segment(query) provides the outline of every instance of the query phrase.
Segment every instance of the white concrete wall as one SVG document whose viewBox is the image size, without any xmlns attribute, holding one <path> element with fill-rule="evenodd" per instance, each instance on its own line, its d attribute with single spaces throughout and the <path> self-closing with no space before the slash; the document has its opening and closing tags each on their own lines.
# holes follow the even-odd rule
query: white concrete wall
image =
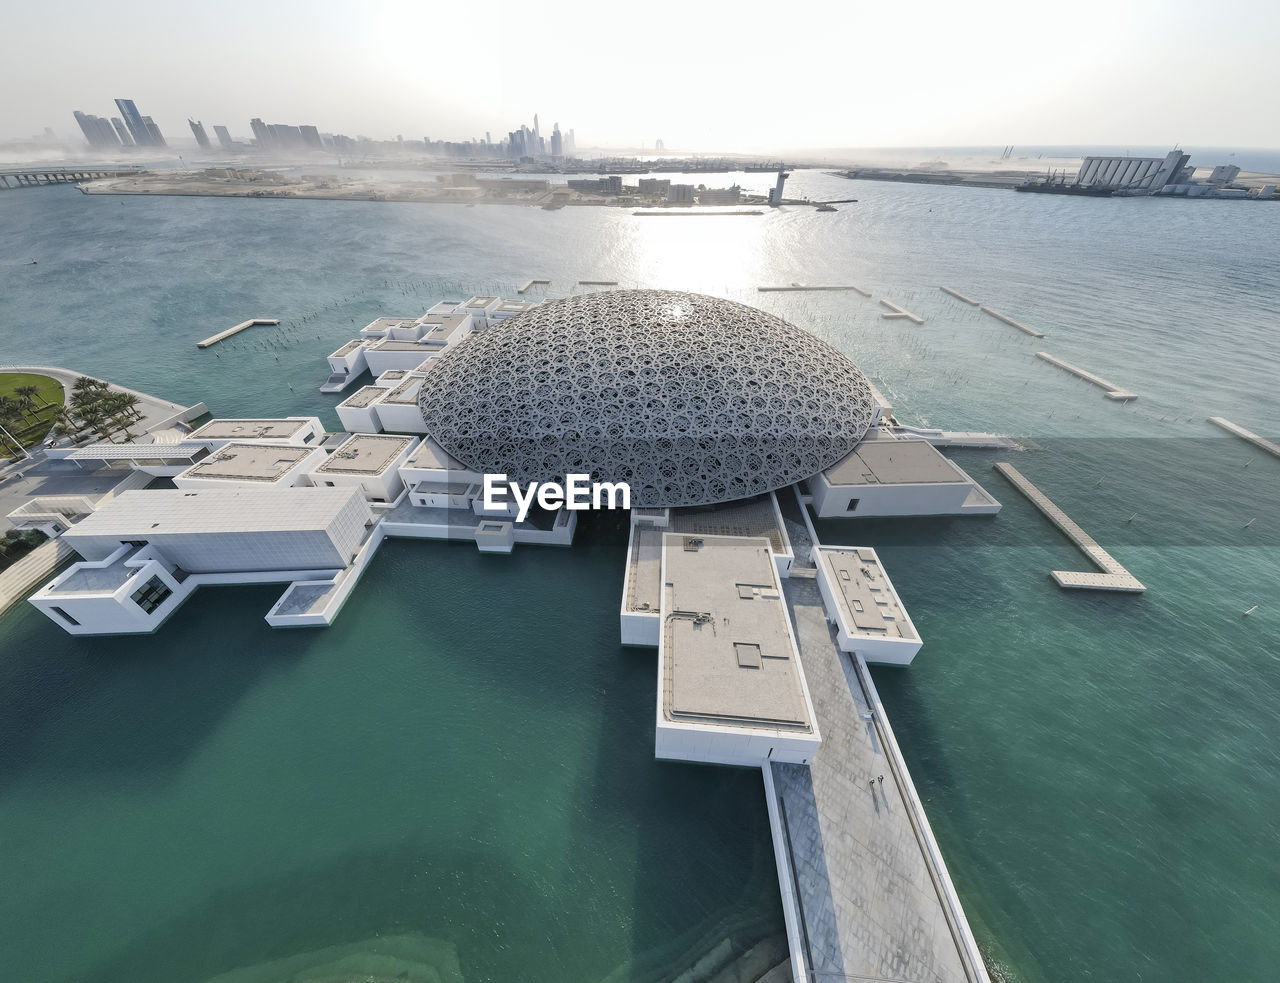
<svg viewBox="0 0 1280 983">
<path fill-rule="evenodd" d="M 471 511 L 471 501 L 466 495 L 458 494 L 452 494 L 442 491 L 422 491 L 416 484 L 409 489 L 409 499 L 412 505 L 417 507 L 451 509 Z"/>
<path fill-rule="evenodd" d="M 423 345 L 407 350 L 376 351 L 372 347 L 366 351 L 366 359 L 370 371 L 373 375 L 378 376 L 391 369 L 413 370 L 426 358 L 433 354 L 439 352 L 442 348 Z"/>
<path fill-rule="evenodd" d="M 395 468 L 389 468 L 380 475 L 360 475 L 320 472 L 312 472 L 309 476 L 312 485 L 319 487 L 346 487 L 359 488 L 366 499 L 377 502 L 390 502 L 400 495 L 405 488 Z"/>
<path fill-rule="evenodd" d="M 929 516 L 959 514 L 972 486 L 962 480 L 958 473 L 956 484 L 946 483 L 840 486 L 831 485 L 824 474 L 820 473 L 809 480 L 814 510 L 820 518 L 853 517 Z M 848 506 L 851 499 L 858 499 L 857 510 L 849 511 Z"/>
<path fill-rule="evenodd" d="M 804 958 L 804 929 L 800 912 L 800 904 L 796 896 L 796 881 L 790 861 L 791 848 L 786 837 L 771 767 L 767 764 L 762 767 L 763 781 L 770 823 L 783 910 L 790 955 L 792 980 L 809 980 L 808 970 Z"/>
<path fill-rule="evenodd" d="M 380 425 L 380 430 L 396 433 L 424 434 L 428 431 L 417 403 L 402 404 L 379 401 L 373 408 Z"/>
<path fill-rule="evenodd" d="M 659 612 L 630 612 L 626 610 L 625 605 L 620 613 L 620 626 L 621 644 L 625 645 L 655 647 L 659 646 L 661 619 Z"/>
<path fill-rule="evenodd" d="M 416 440 L 409 443 L 379 475 L 347 474 L 314 470 L 308 475 L 310 484 L 319 487 L 359 487 L 365 498 L 371 501 L 392 502 L 405 491 L 405 485 L 398 468 L 412 453 L 418 444 Z M 327 456 L 318 463 L 322 465 L 333 457 Z"/>
<path fill-rule="evenodd" d="M 169 572 L 167 565 L 150 546 L 140 549 L 124 564 L 136 571 L 121 585 L 111 591 L 59 593 L 60 586 L 82 570 L 109 567 L 133 551 L 134 547 L 122 546 L 104 560 L 75 563 L 30 598 L 30 603 L 69 633 L 75 635 L 152 633 L 172 614 L 197 586 L 189 581 L 180 584 Z M 150 613 L 145 612 L 130 596 L 153 578 L 158 578 L 172 593 Z M 58 612 L 71 616 L 79 624 L 74 624 Z"/>
<path fill-rule="evenodd" d="M 676 723 L 664 719 L 661 712 L 661 694 L 655 735 L 655 757 L 659 759 L 676 760 L 715 764 L 759 767 L 771 761 L 807 764 L 820 747 L 821 741 L 816 735 L 760 729 L 733 728 L 701 724 L 695 725 Z"/>
<path fill-rule="evenodd" d="M 361 407 L 338 404 L 335 409 L 343 428 L 349 432 L 377 433 L 382 431 L 381 423 L 376 408 L 378 402 Z"/>
<path fill-rule="evenodd" d="M 909 666 L 923 644 L 907 611 L 874 550 L 866 547 L 818 546 L 813 551 L 813 558 L 817 568 L 817 580 L 827 620 L 837 626 L 837 643 L 842 652 L 859 652 L 868 663 L 901 666 Z M 883 576 L 888 593 L 903 615 L 903 626 L 910 638 L 883 636 L 861 632 L 848 618 L 844 605 L 840 603 L 841 594 L 831 580 L 830 568 L 820 555 L 826 550 L 846 550 L 851 548 L 870 553 Z"/>
<path fill-rule="evenodd" d="M 333 373 L 342 373 L 352 376 L 359 375 L 368 368 L 365 356 L 366 347 L 362 345 L 342 356 L 332 355 L 328 356 L 328 362 Z"/>
<path fill-rule="evenodd" d="M 514 548 L 515 543 L 514 526 L 513 522 L 487 519 L 477 525 L 475 532 L 475 539 L 478 549 L 482 552 L 491 552 L 510 553 Z"/>
</svg>

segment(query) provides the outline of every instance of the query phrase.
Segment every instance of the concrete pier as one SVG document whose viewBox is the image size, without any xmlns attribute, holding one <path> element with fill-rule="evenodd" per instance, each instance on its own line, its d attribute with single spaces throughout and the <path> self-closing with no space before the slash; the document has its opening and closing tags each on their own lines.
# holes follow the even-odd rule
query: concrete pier
<svg viewBox="0 0 1280 983">
<path fill-rule="evenodd" d="M 618 281 L 595 280 L 582 280 L 578 281 L 578 286 L 618 286 Z"/>
<path fill-rule="evenodd" d="M 918 325 L 922 325 L 924 321 L 923 317 L 918 316 L 885 299 L 881 299 L 879 302 L 881 306 L 888 308 L 889 312 L 882 313 L 881 317 L 885 319 L 908 319 Z"/>
<path fill-rule="evenodd" d="M 980 302 L 972 299 L 965 295 L 951 288 L 941 285 L 940 289 L 945 293 L 963 302 L 976 307 L 981 307 Z"/>
<path fill-rule="evenodd" d="M 870 291 L 855 285 L 809 285 L 793 284 L 785 286 L 757 286 L 757 292 L 794 292 L 817 291 L 854 291 L 868 298 L 873 295 Z"/>
<path fill-rule="evenodd" d="M 1135 578 L 1117 561 L 1011 464 L 999 461 L 994 468 L 1034 505 L 1103 572 L 1099 573 L 1052 571 L 1050 576 L 1060 587 L 1103 590 L 1138 593 L 1146 590 L 1145 586 Z"/>
<path fill-rule="evenodd" d="M 1011 438 L 1003 435 L 981 432 L 959 431 L 946 431 L 934 428 L 924 428 L 899 424 L 890 428 L 893 433 L 923 438 L 935 447 L 982 448 L 999 448 L 1015 450 L 1024 450 L 1023 445 Z"/>
<path fill-rule="evenodd" d="M 253 326 L 274 326 L 280 323 L 279 319 L 256 318 L 247 320 L 229 329 L 197 342 L 197 347 L 203 349 L 213 345 Z"/>
<path fill-rule="evenodd" d="M 1250 431 L 1221 417 L 1209 417 L 1208 422 L 1212 423 L 1268 453 L 1280 458 L 1280 445 L 1261 437 Z"/>
<path fill-rule="evenodd" d="M 863 658 L 839 652 L 827 622 L 816 582 L 795 569 L 782 584 L 824 744 L 808 765 L 773 763 L 765 768 L 765 785 L 793 954 L 792 969 L 796 981 L 888 980 L 939 983 L 989 983 L 988 975 Z"/>
<path fill-rule="evenodd" d="M 540 279 L 534 278 L 528 280 L 521 286 L 517 289 L 517 293 L 522 294 L 535 285 L 549 285 L 552 281 L 548 279 Z"/>
<path fill-rule="evenodd" d="M 984 305 L 978 305 L 980 310 L 1001 321 L 1033 337 L 1040 338 L 1046 337 L 1044 333 L 1032 328 L 1026 326 L 1015 320 Z"/>
<path fill-rule="evenodd" d="M 1112 400 L 1125 402 L 1139 398 L 1136 394 L 1123 389 L 1098 376 L 1044 352 L 1036 352 L 1035 357 L 1055 366 L 1104 390 L 1105 397 Z"/>
<path fill-rule="evenodd" d="M 110 169 L 94 167 L 88 168 L 28 168 L 0 170 L 0 188 L 4 189 L 63 183 L 76 183 L 95 179 L 128 176 L 141 173 L 141 168 Z"/>
</svg>

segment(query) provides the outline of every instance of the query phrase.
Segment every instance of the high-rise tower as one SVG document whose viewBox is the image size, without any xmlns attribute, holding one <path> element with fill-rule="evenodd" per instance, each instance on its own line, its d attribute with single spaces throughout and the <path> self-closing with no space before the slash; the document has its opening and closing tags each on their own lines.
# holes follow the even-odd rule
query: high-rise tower
<svg viewBox="0 0 1280 983">
<path fill-rule="evenodd" d="M 120 147 L 120 142 L 110 122 L 107 120 L 91 114 L 86 114 L 78 110 L 73 113 L 75 118 L 91 147 L 98 149 L 108 149 Z"/>
<path fill-rule="evenodd" d="M 116 98 L 115 102 L 121 113 L 125 124 L 135 143 L 139 146 L 165 147 L 167 145 L 158 127 L 151 118 L 142 116 L 133 100 Z"/>
<path fill-rule="evenodd" d="M 188 122 L 199 147 L 203 150 L 207 150 L 211 149 L 211 143 L 202 122 L 189 119 Z"/>
</svg>

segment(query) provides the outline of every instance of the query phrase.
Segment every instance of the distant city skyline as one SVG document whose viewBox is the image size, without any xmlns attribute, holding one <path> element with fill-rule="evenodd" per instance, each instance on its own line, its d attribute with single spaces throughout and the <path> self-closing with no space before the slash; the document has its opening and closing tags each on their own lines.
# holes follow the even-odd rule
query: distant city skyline
<svg viewBox="0 0 1280 983">
<path fill-rule="evenodd" d="M 356 9 L 321 1 L 306 12 L 231 0 L 217 8 L 173 8 L 156 0 L 134 0 L 126 11 L 70 0 L 57 19 L 27 5 L 8 15 L 5 34 L 20 42 L 0 65 L 7 90 L 22 93 L 0 117 L 0 140 L 23 139 L 51 127 L 64 139 L 74 132 L 68 113 L 103 114 L 102 92 L 131 93 L 165 132 L 176 134 L 191 120 L 228 127 L 233 138 L 244 138 L 248 119 L 314 120 L 323 131 L 382 139 L 468 140 L 541 111 L 544 120 L 575 120 L 580 146 L 650 146 L 660 138 L 672 149 L 764 151 L 803 147 L 948 146 L 1031 144 L 1270 147 L 1278 142 L 1265 102 L 1280 83 L 1280 66 L 1271 54 L 1280 35 L 1280 12 L 1259 0 L 1242 0 L 1225 16 L 1206 17 L 1204 7 L 1182 0 L 1141 0 L 1129 5 L 1080 0 L 1069 13 L 999 0 L 978 8 L 924 0 L 910 7 L 862 7 L 802 0 L 785 8 L 748 3 L 726 18 L 713 8 L 659 1 L 646 7 L 645 23 L 678 25 L 655 41 L 636 21 L 633 10 L 567 0 L 535 11 L 502 2 L 483 26 L 485 44 L 473 46 L 477 25 L 466 11 L 375 0 Z M 55 52 L 62 70 L 48 73 L 49 52 Z"/>
</svg>

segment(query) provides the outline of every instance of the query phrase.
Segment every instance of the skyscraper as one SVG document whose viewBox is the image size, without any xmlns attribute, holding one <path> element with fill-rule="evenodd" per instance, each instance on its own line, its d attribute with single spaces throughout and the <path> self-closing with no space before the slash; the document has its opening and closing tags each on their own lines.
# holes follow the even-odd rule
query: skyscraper
<svg viewBox="0 0 1280 983">
<path fill-rule="evenodd" d="M 553 127 L 553 131 L 551 137 L 550 150 L 552 157 L 559 157 L 563 155 L 563 138 L 557 122 Z"/>
<path fill-rule="evenodd" d="M 234 149 L 234 143 L 226 126 L 214 125 L 214 131 L 216 136 L 222 149 L 230 151 Z"/>
<path fill-rule="evenodd" d="M 119 148 L 120 142 L 110 122 L 95 115 L 87 114 L 77 110 L 73 114 L 91 147 L 102 149 Z"/>
<path fill-rule="evenodd" d="M 119 117 L 112 117 L 111 123 L 119 139 L 119 142 L 125 147 L 133 147 L 135 142 L 124 123 Z"/>
<path fill-rule="evenodd" d="M 116 98 L 115 102 L 121 113 L 124 122 L 136 145 L 141 146 L 166 147 L 167 145 L 159 129 L 151 118 L 142 116 L 138 110 L 133 100 Z"/>
<path fill-rule="evenodd" d="M 323 143 L 319 133 L 317 127 L 313 125 L 302 125 L 299 129 L 303 145 L 311 149 L 323 149 Z"/>
<path fill-rule="evenodd" d="M 158 127 L 150 116 L 143 116 L 142 121 L 143 125 L 146 130 L 148 137 L 151 146 L 160 147 L 166 147 L 167 145 Z"/>
<path fill-rule="evenodd" d="M 190 119 L 188 121 L 199 147 L 203 150 L 207 150 L 211 149 L 211 143 L 208 137 L 202 122 L 194 121 Z"/>
<path fill-rule="evenodd" d="M 261 118 L 253 118 L 250 122 L 251 129 L 258 145 L 259 149 L 272 149 L 274 145 L 270 129 Z"/>
</svg>

